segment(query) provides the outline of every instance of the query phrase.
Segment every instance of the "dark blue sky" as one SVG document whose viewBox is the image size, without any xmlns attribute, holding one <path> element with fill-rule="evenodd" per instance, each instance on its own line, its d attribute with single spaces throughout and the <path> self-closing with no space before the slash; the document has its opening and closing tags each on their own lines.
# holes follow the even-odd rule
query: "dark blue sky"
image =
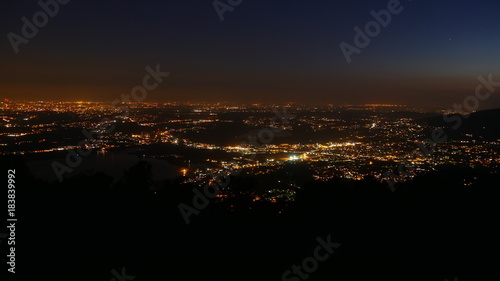
<svg viewBox="0 0 500 281">
<path fill-rule="evenodd" d="M 113 100 L 141 83 L 145 66 L 159 63 L 162 70 L 172 73 L 158 89 L 148 95 L 148 100 L 167 100 L 261 102 L 358 103 L 398 103 L 451 106 L 473 93 L 478 83 L 477 76 L 491 74 L 500 82 L 500 22 L 498 1 L 437 1 L 409 0 L 401 1 L 404 10 L 399 15 L 393 15 L 390 23 L 361 53 L 352 55 L 352 63 L 348 64 L 338 45 L 342 42 L 353 44 L 355 26 L 362 28 L 373 19 L 369 11 L 387 9 L 388 0 L 374 1 L 347 1 L 245 0 L 231 12 L 224 13 L 224 22 L 220 21 L 211 1 L 116 1 L 73 0 L 60 7 L 60 11 L 28 43 L 19 45 L 19 53 L 15 54 L 7 36 L 10 31 L 21 35 L 21 17 L 31 18 L 40 8 L 36 1 L 20 1 L 8 0 L 2 11 L 0 31 L 4 34 L 0 47 L 2 57 L 0 87 L 2 97 L 22 99 Z M 498 93 L 482 104 L 489 107 L 500 107 Z"/>
</svg>

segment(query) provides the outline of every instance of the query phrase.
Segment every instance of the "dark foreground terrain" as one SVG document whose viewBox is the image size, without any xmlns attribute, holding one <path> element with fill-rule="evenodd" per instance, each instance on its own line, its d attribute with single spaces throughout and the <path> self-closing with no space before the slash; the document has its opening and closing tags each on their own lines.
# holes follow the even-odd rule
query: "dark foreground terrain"
<svg viewBox="0 0 500 281">
<path fill-rule="evenodd" d="M 335 179 L 325 183 L 311 182 L 301 187 L 294 202 L 256 203 L 244 195 L 213 201 L 186 225 L 178 209 L 179 203 L 192 201 L 193 195 L 191 188 L 171 182 L 155 193 L 148 190 L 148 172 L 145 166 L 143 172 L 136 170 L 116 183 L 107 175 L 97 174 L 68 179 L 62 183 L 48 184 L 34 180 L 20 159 L 11 158 L 1 164 L 16 169 L 17 179 L 16 277 L 20 280 L 119 280 L 112 273 L 113 268 L 120 274 L 124 268 L 129 280 L 167 280 L 384 280 L 430 281 L 457 280 L 489 280 L 495 276 L 494 254 L 492 244 L 498 237 L 493 234 L 497 224 L 499 173 L 455 167 L 447 167 L 397 186 L 394 193 L 385 185 L 372 180 L 354 181 Z M 320 238 L 326 241 L 330 235 L 332 243 L 340 244 L 310 273 L 305 273 L 302 278 L 294 274 L 281 276 L 294 265 L 302 265 L 304 259 L 313 256 Z M 1 243 L 2 252 L 8 245 Z"/>
</svg>

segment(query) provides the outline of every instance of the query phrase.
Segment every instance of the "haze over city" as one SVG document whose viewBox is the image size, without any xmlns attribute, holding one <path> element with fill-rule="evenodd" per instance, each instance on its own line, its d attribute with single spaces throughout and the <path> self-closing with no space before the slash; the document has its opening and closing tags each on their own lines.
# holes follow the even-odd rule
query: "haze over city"
<svg viewBox="0 0 500 281">
<path fill-rule="evenodd" d="M 61 6 L 59 12 L 26 44 L 19 44 L 19 53 L 15 54 L 8 39 L 2 40 L 0 50 L 3 55 L 0 67 L 0 90 L 5 98 L 23 100 L 111 101 L 140 82 L 145 65 L 160 63 L 162 70 L 172 73 L 167 82 L 148 97 L 149 101 L 280 103 L 286 102 L 348 104 L 381 103 L 449 107 L 475 92 L 478 76 L 500 73 L 497 49 L 499 39 L 495 36 L 499 22 L 496 12 L 500 4 L 492 1 L 400 1 L 401 13 L 392 15 L 391 20 L 361 53 L 352 55 L 352 63 L 348 64 L 339 46 L 342 41 L 352 45 L 356 26 L 364 30 L 365 24 L 374 19 L 370 12 L 386 9 L 388 1 L 317 1 L 311 4 L 300 1 L 247 1 L 224 13 L 222 23 L 211 2 L 172 1 L 166 2 L 146 0 L 139 4 L 133 1 L 73 1 Z M 24 16 L 31 20 L 33 14 L 41 8 L 34 2 L 14 2 L 8 4 L 9 13 L 2 17 L 1 31 L 5 34 L 12 32 L 20 35 L 23 24 L 20 18 Z M 499 95 L 494 95 L 481 109 L 500 107 Z"/>
</svg>

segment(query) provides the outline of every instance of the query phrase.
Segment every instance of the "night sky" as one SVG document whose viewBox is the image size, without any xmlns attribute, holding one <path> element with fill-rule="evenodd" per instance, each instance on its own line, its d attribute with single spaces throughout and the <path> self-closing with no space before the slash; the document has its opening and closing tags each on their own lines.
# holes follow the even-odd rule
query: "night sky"
<svg viewBox="0 0 500 281">
<path fill-rule="evenodd" d="M 22 16 L 32 19 L 34 13 L 41 9 L 37 2 L 8 0 L 3 3 L 0 29 L 3 36 L 0 47 L 0 98 L 39 100 L 93 100 L 112 101 L 141 83 L 147 65 L 161 64 L 161 70 L 172 74 L 156 90 L 148 94 L 146 101 L 169 101 L 289 102 L 347 104 L 360 103 L 391 103 L 432 106 L 451 107 L 473 93 L 478 83 L 477 77 L 492 74 L 495 81 L 500 81 L 500 2 L 481 0 L 472 1 L 444 0 L 436 1 L 402 0 L 402 13 L 393 16 L 390 24 L 381 31 L 361 53 L 352 55 L 352 64 L 347 62 L 339 46 L 342 41 L 352 45 L 356 26 L 362 28 L 373 19 L 369 11 L 387 9 L 388 0 L 364 1 L 245 0 L 231 12 L 226 12 L 222 23 L 211 1 L 191 0 L 173 1 L 73 0 L 60 7 L 60 11 L 27 43 L 19 45 L 19 53 L 15 54 L 7 35 L 11 31 L 21 36 Z M 481 109 L 500 106 L 499 90 L 481 104 Z"/>
</svg>

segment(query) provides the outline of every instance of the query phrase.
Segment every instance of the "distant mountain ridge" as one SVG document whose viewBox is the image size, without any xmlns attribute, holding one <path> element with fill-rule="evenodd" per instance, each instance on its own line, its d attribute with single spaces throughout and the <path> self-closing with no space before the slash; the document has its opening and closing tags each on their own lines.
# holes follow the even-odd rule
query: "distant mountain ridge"
<svg viewBox="0 0 500 281">
<path fill-rule="evenodd" d="M 470 138 L 471 134 L 475 138 L 482 138 L 488 140 L 493 140 L 500 139 L 500 108 L 497 109 L 485 110 L 472 113 L 468 115 L 453 114 L 449 115 L 444 115 L 422 119 L 420 122 L 434 127 L 443 127 L 445 130 L 449 138 L 454 139 L 459 139 Z"/>
</svg>

